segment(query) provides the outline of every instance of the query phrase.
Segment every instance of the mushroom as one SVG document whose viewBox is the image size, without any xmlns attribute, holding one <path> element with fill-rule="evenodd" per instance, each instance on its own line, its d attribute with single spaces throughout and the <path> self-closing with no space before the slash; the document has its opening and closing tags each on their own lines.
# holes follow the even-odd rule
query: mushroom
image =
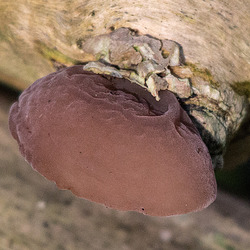
<svg viewBox="0 0 250 250">
<path fill-rule="evenodd" d="M 200 210 L 206 207 L 216 199 L 216 182 L 209 153 L 198 132 L 185 111 L 181 107 L 175 96 L 167 90 L 160 92 L 160 101 L 156 101 L 154 97 L 145 89 L 127 80 L 104 75 L 98 75 L 88 71 L 84 71 L 82 66 L 73 66 L 51 74 L 38 80 L 21 94 L 18 101 L 10 109 L 9 127 L 13 137 L 17 140 L 21 153 L 33 168 L 48 179 L 55 182 L 59 188 L 71 190 L 77 196 L 120 210 L 134 210 L 148 215 L 163 216 L 182 214 Z"/>
</svg>

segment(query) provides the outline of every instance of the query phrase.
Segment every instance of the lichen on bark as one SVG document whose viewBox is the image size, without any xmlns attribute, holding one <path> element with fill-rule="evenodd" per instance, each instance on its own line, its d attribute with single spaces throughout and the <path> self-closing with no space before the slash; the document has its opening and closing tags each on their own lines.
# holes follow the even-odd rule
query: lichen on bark
<svg viewBox="0 0 250 250">
<path fill-rule="evenodd" d="M 134 30 L 126 28 L 121 28 L 108 34 L 92 37 L 86 41 L 81 46 L 84 52 L 92 55 L 95 59 L 82 67 L 85 69 L 100 74 L 107 74 L 116 77 L 125 78 L 145 88 L 158 100 L 160 99 L 159 92 L 166 90 L 172 91 L 176 95 L 184 109 L 186 110 L 199 130 L 204 141 L 207 145 L 213 160 L 214 167 L 221 167 L 223 164 L 223 156 L 228 142 L 233 135 L 238 129 L 246 114 L 246 99 L 237 94 L 229 85 L 215 81 L 212 75 L 208 69 L 200 67 L 192 63 L 185 63 L 182 47 L 178 43 L 166 39 L 162 40 L 150 36 L 142 35 L 138 35 Z"/>
</svg>

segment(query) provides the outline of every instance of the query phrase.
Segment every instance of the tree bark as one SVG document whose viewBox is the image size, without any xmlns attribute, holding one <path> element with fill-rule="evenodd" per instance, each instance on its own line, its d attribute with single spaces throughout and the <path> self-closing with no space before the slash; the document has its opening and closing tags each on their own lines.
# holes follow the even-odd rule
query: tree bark
<svg viewBox="0 0 250 250">
<path fill-rule="evenodd" d="M 82 63 L 95 60 L 95 55 L 87 53 L 83 48 L 86 41 L 95 36 L 107 34 L 122 27 L 126 27 L 137 31 L 139 35 L 148 35 L 161 40 L 171 40 L 179 44 L 186 63 L 196 76 L 191 82 L 198 91 L 199 99 L 182 100 L 186 109 L 193 118 L 210 150 L 210 153 L 216 157 L 224 154 L 226 145 L 229 140 L 238 129 L 246 113 L 247 102 L 232 91 L 228 86 L 235 85 L 237 90 L 249 95 L 250 91 L 250 14 L 250 5 L 248 0 L 216 0 L 212 1 L 204 0 L 144 0 L 132 1 L 118 0 L 114 1 L 88 0 L 0 0 L 0 81 L 21 90 L 27 87 L 37 79 L 46 75 L 61 67 Z M 214 87 L 220 94 L 220 98 L 214 102 L 211 86 L 209 94 L 198 88 L 210 82 L 218 82 L 220 87 Z M 204 106 L 208 107 L 205 113 L 200 113 L 199 109 Z M 216 108 L 221 102 L 224 105 L 221 112 Z M 207 118 L 207 113 L 211 113 L 214 117 Z M 209 125 L 203 126 L 204 118 Z M 194 105 L 199 108 L 193 109 Z M 230 106 L 235 108 L 225 108 Z"/>
</svg>

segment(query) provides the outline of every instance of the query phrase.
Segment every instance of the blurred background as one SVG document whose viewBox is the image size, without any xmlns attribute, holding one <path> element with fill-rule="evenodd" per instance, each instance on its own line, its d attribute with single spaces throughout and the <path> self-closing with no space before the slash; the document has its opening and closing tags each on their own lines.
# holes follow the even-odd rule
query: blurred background
<svg viewBox="0 0 250 250">
<path fill-rule="evenodd" d="M 0 250 L 71 250 L 88 249 L 99 250 L 103 249 L 112 250 L 144 250 L 149 249 L 162 250 L 166 249 L 175 250 L 250 250 L 250 112 L 238 132 L 229 145 L 225 157 L 225 167 L 221 170 L 216 170 L 216 176 L 219 188 L 217 200 L 208 208 L 200 212 L 185 215 L 169 217 L 152 217 L 133 212 L 122 212 L 110 209 L 104 206 L 75 197 L 70 191 L 58 190 L 54 184 L 48 181 L 32 169 L 20 155 L 17 144 L 11 136 L 8 127 L 8 114 L 11 104 L 16 101 L 22 90 L 39 78 L 62 67 L 78 64 L 81 57 L 80 51 L 82 42 L 77 23 L 65 21 L 64 7 L 68 9 L 68 0 L 63 8 L 60 3 L 54 4 L 50 0 L 51 8 L 46 8 L 47 1 L 38 0 L 34 1 L 21 1 L 22 5 L 13 0 L 0 0 L 0 172 Z M 245 81 L 235 85 L 250 99 L 250 82 Z M 194 23 L 183 11 L 182 16 L 186 22 Z M 69 33 L 68 23 L 75 27 L 74 32 Z M 90 23 L 86 33 L 90 35 L 93 29 Z M 72 44 L 71 35 L 77 40 L 76 45 Z M 91 18 L 95 16 L 95 11 L 87 15 Z M 247 31 L 242 30 L 246 38 Z M 39 36 L 36 28 L 40 27 Z M 79 14 L 79 21 L 83 17 Z M 25 8 L 28 3 L 30 8 Z M 57 43 L 57 47 L 52 46 Z"/>
</svg>

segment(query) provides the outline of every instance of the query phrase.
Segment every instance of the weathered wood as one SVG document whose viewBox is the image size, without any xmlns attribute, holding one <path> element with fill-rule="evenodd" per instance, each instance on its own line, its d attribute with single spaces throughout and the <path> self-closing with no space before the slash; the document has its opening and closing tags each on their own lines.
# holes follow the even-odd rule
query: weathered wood
<svg viewBox="0 0 250 250">
<path fill-rule="evenodd" d="M 2 74 L 11 77 L 7 81 L 21 89 L 26 87 L 35 80 L 54 70 L 51 60 L 68 65 L 74 64 L 76 60 L 82 62 L 90 59 L 81 51 L 81 42 L 87 38 L 96 35 L 107 33 L 114 29 L 122 27 L 130 27 L 144 34 L 149 34 L 160 39 L 169 39 L 178 42 L 183 48 L 187 61 L 197 64 L 204 68 L 209 69 L 218 81 L 230 84 L 234 82 L 250 81 L 250 67 L 249 63 L 250 53 L 250 25 L 250 4 L 248 0 L 229 1 L 225 0 L 206 1 L 192 0 L 160 0 L 144 0 L 132 1 L 118 0 L 114 1 L 62 0 L 22 0 L 18 1 L 12 0 L 0 0 L 0 15 L 0 80 Z M 12 79 L 18 79 L 18 83 Z"/>
</svg>

